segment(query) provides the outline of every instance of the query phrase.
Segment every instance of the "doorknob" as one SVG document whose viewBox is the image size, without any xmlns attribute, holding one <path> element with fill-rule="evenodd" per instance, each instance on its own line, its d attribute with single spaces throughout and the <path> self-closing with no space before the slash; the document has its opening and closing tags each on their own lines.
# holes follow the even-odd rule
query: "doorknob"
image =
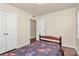
<svg viewBox="0 0 79 59">
<path fill-rule="evenodd" d="M 6 35 L 6 33 L 3 33 L 3 35 Z"/>
<path fill-rule="evenodd" d="M 8 35 L 8 33 L 3 33 L 3 35 Z"/>
<path fill-rule="evenodd" d="M 8 33 L 5 34 L 8 35 Z"/>
</svg>

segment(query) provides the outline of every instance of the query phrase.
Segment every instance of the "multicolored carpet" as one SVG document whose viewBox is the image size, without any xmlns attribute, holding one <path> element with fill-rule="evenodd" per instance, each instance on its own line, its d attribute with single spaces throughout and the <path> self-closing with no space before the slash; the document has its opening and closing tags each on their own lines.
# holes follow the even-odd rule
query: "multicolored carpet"
<svg viewBox="0 0 79 59">
<path fill-rule="evenodd" d="M 44 41 L 35 41 L 34 43 L 26 45 L 27 46 L 22 47 L 10 52 L 9 52 L 1 55 L 6 56 L 62 56 L 62 52 L 60 50 L 60 45 L 58 44 L 48 42 Z"/>
<path fill-rule="evenodd" d="M 64 56 L 78 56 L 78 55 L 75 49 L 73 48 L 63 47 L 64 52 Z M 15 55 L 17 54 L 13 53 L 17 51 L 15 50 L 8 52 L 1 55 L 0 56 L 17 56 Z"/>
<path fill-rule="evenodd" d="M 31 54 L 33 54 L 34 52 L 40 52 L 40 53 L 44 53 L 45 52 L 45 53 L 48 53 L 48 52 L 54 51 L 55 54 L 57 52 L 57 50 L 51 50 L 53 48 L 53 46 L 48 46 L 48 49 L 47 46 L 43 44 L 40 44 L 36 42 L 36 43 L 33 44 L 33 43 L 31 47 L 33 48 L 32 50 L 31 49 L 29 49 L 30 47 L 28 46 L 29 48 L 27 48 L 27 45 L 23 47 L 21 47 L 22 48 L 16 49 L 16 50 L 10 51 L 0 55 L 0 56 L 33 56 Z M 74 48 L 69 48 L 69 47 L 63 47 L 63 50 L 64 50 L 64 56 L 78 56 L 78 54 L 77 54 L 76 50 Z M 26 50 L 31 51 L 34 49 L 32 46 L 36 44 L 39 44 L 41 48 L 39 48 L 39 46 L 35 46 L 35 47 L 38 47 L 37 51 L 34 50 L 34 52 L 32 52 L 31 53 L 30 52 L 28 54 L 26 54 L 27 52 Z M 49 54 L 47 56 L 49 55 L 49 56 L 52 56 L 51 53 Z M 57 48 L 54 46 L 54 49 Z M 43 48 L 45 48 L 44 50 Z M 45 43 L 43 42 L 43 43 Z M 45 50 L 46 49 L 46 51 Z M 38 54 L 39 55 L 39 53 Z M 36 49 L 36 48 L 35 49 Z M 25 54 L 26 54 L 26 55 Z M 41 56 L 41 55 L 40 56 Z M 53 56 L 54 56 L 54 55 Z"/>
</svg>

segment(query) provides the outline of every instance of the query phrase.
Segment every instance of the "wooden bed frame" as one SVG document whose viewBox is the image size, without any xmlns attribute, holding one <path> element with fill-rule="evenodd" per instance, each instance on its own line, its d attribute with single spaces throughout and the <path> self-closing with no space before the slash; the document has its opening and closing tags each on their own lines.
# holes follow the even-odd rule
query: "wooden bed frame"
<svg viewBox="0 0 79 59">
<path fill-rule="evenodd" d="M 47 42 L 55 43 L 60 45 L 60 50 L 63 56 L 64 55 L 64 51 L 62 50 L 62 37 L 61 36 L 59 38 L 53 37 L 53 36 L 48 36 L 49 35 L 41 36 L 41 35 L 39 35 L 39 40 L 41 40 L 41 41 L 47 41 Z M 54 40 L 54 41 L 49 41 L 49 40 Z M 45 40 L 45 39 L 49 39 L 49 40 Z M 56 40 L 57 42 L 54 42 Z M 59 42 L 58 42 L 59 41 Z"/>
</svg>

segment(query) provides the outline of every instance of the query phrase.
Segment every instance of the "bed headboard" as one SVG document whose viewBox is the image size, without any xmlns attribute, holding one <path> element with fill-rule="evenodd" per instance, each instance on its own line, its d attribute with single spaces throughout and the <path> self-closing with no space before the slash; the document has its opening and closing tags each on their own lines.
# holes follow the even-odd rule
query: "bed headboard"
<svg viewBox="0 0 79 59">
<path fill-rule="evenodd" d="M 39 40 L 44 41 L 55 43 L 60 45 L 61 47 L 62 45 L 62 37 L 60 36 L 59 38 L 52 36 L 45 35 L 43 36 L 39 35 Z M 47 39 L 49 40 L 46 40 Z"/>
</svg>

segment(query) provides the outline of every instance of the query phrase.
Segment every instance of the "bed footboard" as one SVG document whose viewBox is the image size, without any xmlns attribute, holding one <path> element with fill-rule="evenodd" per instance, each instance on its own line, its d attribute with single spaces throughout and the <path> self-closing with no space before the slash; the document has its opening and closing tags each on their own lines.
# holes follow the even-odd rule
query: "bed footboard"
<svg viewBox="0 0 79 59">
<path fill-rule="evenodd" d="M 43 36 L 39 35 L 39 40 L 44 41 L 50 42 L 55 43 L 60 45 L 60 50 L 62 54 L 62 57 L 64 55 L 64 51 L 62 49 L 62 37 L 60 36 L 59 38 L 52 36 L 45 35 Z M 46 40 L 47 39 L 49 40 Z M 58 42 L 56 42 L 56 41 L 57 41 Z M 54 41 L 55 41 L 55 42 L 54 42 Z"/>
</svg>

